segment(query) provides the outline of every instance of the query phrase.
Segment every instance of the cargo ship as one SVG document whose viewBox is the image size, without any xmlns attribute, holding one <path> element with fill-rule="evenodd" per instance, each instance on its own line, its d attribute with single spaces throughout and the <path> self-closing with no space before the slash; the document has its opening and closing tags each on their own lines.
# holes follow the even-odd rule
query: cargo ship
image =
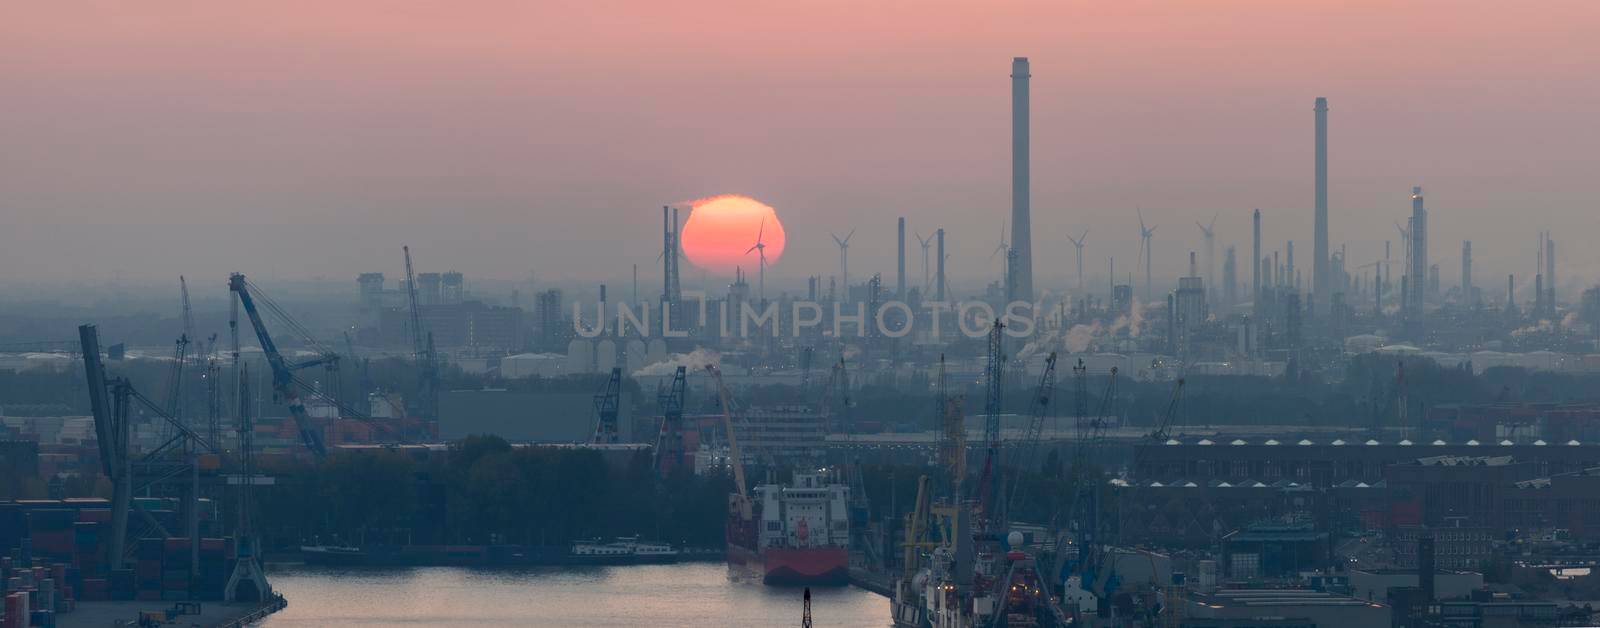
<svg viewBox="0 0 1600 628">
<path fill-rule="evenodd" d="M 726 553 L 730 576 L 739 579 L 758 579 L 767 585 L 844 586 L 849 580 L 849 490 L 829 468 L 793 472 L 791 484 L 763 484 L 748 492 L 737 432 L 733 424 L 730 395 L 717 366 L 709 365 L 705 368 L 715 380 L 720 399 L 729 454 L 727 460 L 735 480 L 735 492 L 729 495 L 728 517 L 725 529 Z"/>
<path fill-rule="evenodd" d="M 848 513 L 849 487 L 837 481 L 832 470 L 821 469 L 795 473 L 790 484 L 767 484 L 754 487 L 750 518 L 746 519 L 735 504 L 731 506 L 728 528 L 727 548 L 729 567 L 769 585 L 821 586 L 848 584 L 848 552 L 850 533 Z"/>
</svg>

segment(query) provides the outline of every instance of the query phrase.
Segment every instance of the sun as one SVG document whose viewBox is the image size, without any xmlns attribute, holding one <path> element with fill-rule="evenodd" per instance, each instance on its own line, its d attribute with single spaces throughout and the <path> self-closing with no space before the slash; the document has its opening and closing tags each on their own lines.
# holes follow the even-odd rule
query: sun
<svg viewBox="0 0 1600 628">
<path fill-rule="evenodd" d="M 758 251 L 750 250 L 760 238 L 769 268 L 780 259 L 785 249 L 786 234 L 774 208 L 748 196 L 730 194 L 709 197 L 691 202 L 689 217 L 682 228 L 681 245 L 685 255 L 694 266 L 710 272 L 731 273 L 738 267 L 753 272 L 758 269 Z"/>
</svg>

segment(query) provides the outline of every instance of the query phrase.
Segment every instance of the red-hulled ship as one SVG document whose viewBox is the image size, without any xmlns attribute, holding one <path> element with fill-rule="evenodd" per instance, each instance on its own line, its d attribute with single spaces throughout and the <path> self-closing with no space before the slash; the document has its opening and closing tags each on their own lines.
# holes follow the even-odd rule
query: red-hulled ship
<svg viewBox="0 0 1600 628">
<path fill-rule="evenodd" d="M 707 370 L 716 380 L 723 410 L 724 426 L 729 448 L 728 460 L 735 479 L 736 492 L 729 497 L 728 521 L 726 526 L 727 558 L 732 573 L 746 577 L 758 577 L 767 585 L 844 585 L 848 583 L 848 549 L 850 534 L 848 513 L 849 487 L 838 482 L 828 469 L 795 472 L 791 485 L 764 484 L 747 493 L 739 446 L 731 415 L 729 393 L 716 366 L 707 365 Z"/>
<path fill-rule="evenodd" d="M 731 566 L 752 577 L 758 577 L 768 585 L 844 585 L 848 583 L 848 562 L 849 526 L 848 513 L 849 487 L 835 480 L 828 469 L 795 473 L 791 485 L 769 484 L 755 487 L 749 518 L 745 517 L 737 504 L 731 504 L 728 531 L 728 559 Z"/>
</svg>

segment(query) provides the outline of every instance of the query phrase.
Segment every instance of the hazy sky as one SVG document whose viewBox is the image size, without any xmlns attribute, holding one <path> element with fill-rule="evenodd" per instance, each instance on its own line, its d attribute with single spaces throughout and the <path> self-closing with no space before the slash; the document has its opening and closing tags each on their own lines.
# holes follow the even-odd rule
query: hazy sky
<svg viewBox="0 0 1600 628">
<path fill-rule="evenodd" d="M 972 280 L 999 267 L 987 261 L 1009 208 L 1009 66 L 1013 55 L 1033 60 L 1035 273 L 1043 287 L 1062 283 L 1073 268 L 1065 233 L 1091 228 L 1086 254 L 1096 275 L 1112 253 L 1131 271 L 1138 207 L 1157 225 L 1157 275 L 1175 276 L 1200 239 L 1194 223 L 1218 211 L 1218 248 L 1236 242 L 1247 256 L 1249 209 L 1263 207 L 1270 249 L 1295 238 L 1302 268 L 1311 265 L 1312 100 L 1330 98 L 1332 240 L 1349 243 L 1353 264 L 1372 260 L 1409 210 L 1410 185 L 1424 185 L 1432 209 L 1433 254 L 1449 287 L 1457 282 L 1460 240 L 1473 239 L 1481 287 L 1498 291 L 1506 272 L 1529 273 L 1538 228 L 1555 230 L 1567 280 L 1600 278 L 1600 250 L 1577 241 L 1600 235 L 1595 153 L 1600 92 L 1600 2 L 1279 0 L 978 2 L 894 1 L 462 1 L 6 2 L 0 13 L 0 263 L 8 277 L 103 279 L 241 272 L 290 278 L 351 277 L 360 270 L 401 274 L 400 244 L 408 243 L 426 269 L 455 268 L 477 277 L 621 279 L 635 262 L 654 292 L 660 204 L 722 193 L 746 193 L 777 207 L 791 247 L 768 281 L 837 272 L 837 252 L 826 232 L 856 229 L 850 274 L 892 273 L 895 216 L 906 215 L 911 231 L 947 227 L 953 279 Z M 911 274 L 920 280 L 920 255 L 911 241 Z"/>
</svg>

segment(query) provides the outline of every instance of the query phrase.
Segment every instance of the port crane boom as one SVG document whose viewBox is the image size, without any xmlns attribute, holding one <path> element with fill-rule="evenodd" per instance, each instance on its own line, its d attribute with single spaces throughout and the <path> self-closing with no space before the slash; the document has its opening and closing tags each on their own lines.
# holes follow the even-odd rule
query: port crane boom
<svg viewBox="0 0 1600 628">
<path fill-rule="evenodd" d="M 715 381 L 719 395 L 726 434 L 729 445 L 729 465 L 733 472 L 737 492 L 735 499 L 740 514 L 745 521 L 752 517 L 752 505 L 748 496 L 746 480 L 742 463 L 742 457 L 734 427 L 731 412 L 731 395 L 724 382 L 719 368 L 708 363 L 705 368 Z"/>
<path fill-rule="evenodd" d="M 291 363 L 282 356 L 265 326 L 248 283 L 243 274 L 235 273 L 230 276 L 230 290 L 236 295 L 252 326 L 272 372 L 273 388 L 275 396 L 288 407 L 303 442 L 316 458 L 320 459 L 327 454 L 323 438 L 307 413 L 304 404 L 295 388 L 294 371 L 324 364 L 338 359 L 337 355 L 326 353 L 307 361 Z"/>
<path fill-rule="evenodd" d="M 405 245 L 404 250 L 406 273 L 406 281 L 414 355 L 418 366 L 419 390 L 419 413 L 426 423 L 432 424 L 438 420 L 438 362 L 431 332 L 426 332 L 422 329 L 416 284 L 409 247 Z"/>
</svg>

